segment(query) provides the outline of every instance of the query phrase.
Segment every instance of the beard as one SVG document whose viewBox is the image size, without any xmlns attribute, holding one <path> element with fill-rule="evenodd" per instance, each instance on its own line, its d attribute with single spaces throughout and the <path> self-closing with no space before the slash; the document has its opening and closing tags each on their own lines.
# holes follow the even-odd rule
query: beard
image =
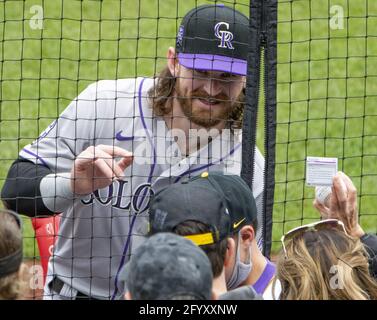
<svg viewBox="0 0 377 320">
<path fill-rule="evenodd" d="M 177 81 L 175 86 L 176 98 L 184 115 L 193 123 L 207 129 L 215 126 L 224 121 L 226 122 L 230 120 L 230 116 L 237 102 L 232 102 L 228 95 L 223 92 L 215 96 L 211 96 L 203 90 L 197 89 L 188 94 L 188 90 L 183 90 L 179 85 L 179 81 Z M 202 108 L 194 105 L 194 101 L 198 101 L 201 100 L 210 103 L 209 108 Z"/>
</svg>

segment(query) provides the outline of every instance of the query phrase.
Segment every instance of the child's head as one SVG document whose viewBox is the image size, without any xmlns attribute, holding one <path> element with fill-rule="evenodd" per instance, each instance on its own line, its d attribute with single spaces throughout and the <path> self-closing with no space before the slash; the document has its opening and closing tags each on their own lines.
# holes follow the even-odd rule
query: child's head
<svg viewBox="0 0 377 320">
<path fill-rule="evenodd" d="M 2 209 L 0 212 L 0 299 L 17 299 L 19 292 L 19 272 L 22 262 L 23 255 L 22 248 L 22 240 L 21 219 L 17 214 L 11 211 Z"/>
</svg>

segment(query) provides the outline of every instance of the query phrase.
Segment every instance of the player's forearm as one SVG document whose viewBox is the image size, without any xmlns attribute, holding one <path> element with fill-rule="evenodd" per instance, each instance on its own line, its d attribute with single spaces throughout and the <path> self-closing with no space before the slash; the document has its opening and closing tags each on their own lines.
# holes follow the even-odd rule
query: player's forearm
<svg viewBox="0 0 377 320">
<path fill-rule="evenodd" d="M 47 208 L 44 203 L 40 190 L 40 181 L 46 176 L 51 173 L 51 170 L 43 166 L 35 164 L 25 159 L 20 158 L 14 162 L 9 170 L 7 178 L 5 182 L 1 193 L 1 197 L 7 208 L 11 209 L 21 214 L 31 217 L 54 214 L 54 212 Z"/>
<path fill-rule="evenodd" d="M 71 176 L 70 172 L 64 173 L 54 173 L 49 169 L 43 166 L 34 163 L 24 159 L 19 159 L 14 162 L 9 171 L 8 176 L 3 188 L 1 196 L 6 207 L 25 215 L 32 217 L 39 216 L 53 215 L 64 211 L 72 205 L 75 199 L 80 199 L 81 196 L 73 194 L 71 187 Z"/>
<path fill-rule="evenodd" d="M 64 173 L 51 173 L 47 175 L 41 180 L 40 185 L 40 190 L 44 204 L 49 210 L 56 213 L 63 212 L 71 206 L 73 205 L 74 201 L 80 199 L 86 195 L 79 195 L 72 192 L 71 181 L 71 172 L 66 172 Z"/>
</svg>

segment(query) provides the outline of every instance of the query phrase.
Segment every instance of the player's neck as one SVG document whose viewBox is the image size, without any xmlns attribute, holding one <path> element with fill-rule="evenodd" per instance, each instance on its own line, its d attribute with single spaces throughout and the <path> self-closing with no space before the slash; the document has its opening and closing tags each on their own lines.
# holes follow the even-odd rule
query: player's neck
<svg viewBox="0 0 377 320">
<path fill-rule="evenodd" d="M 225 272 L 223 268 L 223 272 L 217 277 L 213 279 L 213 283 L 212 290 L 217 296 L 219 296 L 227 292 L 227 290 L 225 278 Z"/>
<path fill-rule="evenodd" d="M 190 130 L 198 130 L 198 136 L 200 139 L 199 145 L 202 147 L 208 143 L 208 134 L 204 134 L 207 130 L 217 129 L 219 134 L 225 127 L 225 121 L 220 123 L 215 126 L 208 129 L 194 123 L 187 118 L 184 114 L 177 100 L 173 99 L 170 103 L 172 103 L 172 112 L 164 116 L 164 118 L 166 125 L 169 130 L 179 129 L 183 132 L 186 138 L 185 143 L 177 143 L 183 155 L 188 155 L 198 151 L 198 143 L 192 139 L 190 139 Z M 200 134 L 203 131 L 203 140 Z"/>
</svg>

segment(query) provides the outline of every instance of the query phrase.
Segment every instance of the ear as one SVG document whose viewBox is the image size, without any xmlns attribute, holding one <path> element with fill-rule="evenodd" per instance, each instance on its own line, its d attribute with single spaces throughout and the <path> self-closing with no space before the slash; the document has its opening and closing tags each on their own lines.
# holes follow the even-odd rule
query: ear
<svg viewBox="0 0 377 320">
<path fill-rule="evenodd" d="M 132 299 L 131 295 L 129 291 L 127 291 L 124 296 L 125 298 L 125 300 L 132 300 Z"/>
<path fill-rule="evenodd" d="M 175 53 L 175 49 L 173 47 L 169 47 L 167 54 L 167 64 L 170 71 L 173 76 L 177 76 L 179 70 L 177 61 Z"/>
<path fill-rule="evenodd" d="M 227 249 L 225 255 L 224 264 L 224 268 L 228 266 L 229 266 L 230 263 L 235 260 L 236 250 L 236 244 L 233 238 L 229 237 L 227 240 Z"/>
<path fill-rule="evenodd" d="M 242 227 L 240 231 L 241 241 L 241 245 L 250 246 L 252 242 L 255 238 L 255 233 L 254 228 L 250 225 L 246 225 Z"/>
</svg>

